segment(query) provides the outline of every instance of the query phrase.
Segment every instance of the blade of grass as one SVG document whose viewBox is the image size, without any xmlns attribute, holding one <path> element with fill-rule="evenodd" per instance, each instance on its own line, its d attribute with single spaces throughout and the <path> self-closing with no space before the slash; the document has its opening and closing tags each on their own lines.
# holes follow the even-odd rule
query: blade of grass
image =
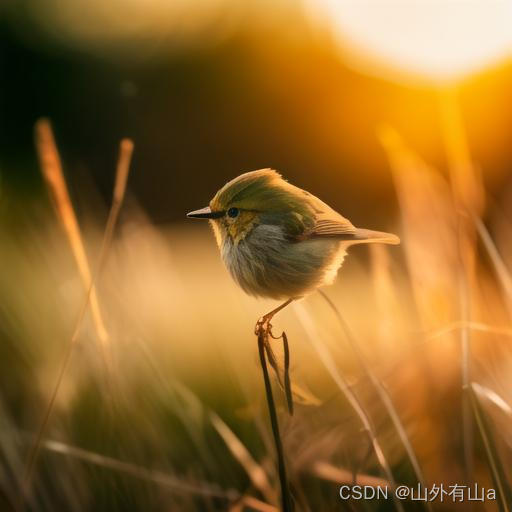
<svg viewBox="0 0 512 512">
<path fill-rule="evenodd" d="M 473 382 L 472 385 L 473 391 L 480 397 L 482 397 L 489 401 L 499 408 L 501 411 L 505 412 L 508 416 L 512 417 L 512 407 L 499 395 L 494 391 L 486 387 L 475 382 Z"/>
<path fill-rule="evenodd" d="M 294 409 L 293 403 L 292 388 L 291 384 L 289 371 L 290 363 L 290 354 L 288 340 L 286 333 L 283 330 L 282 337 L 284 349 L 284 371 L 285 391 L 288 408 L 290 415 L 293 415 Z"/>
<path fill-rule="evenodd" d="M 26 497 L 29 493 L 34 469 L 41 443 L 53 409 L 63 379 L 65 374 L 74 348 L 78 340 L 78 337 L 96 279 L 101 272 L 111 242 L 114 229 L 117 220 L 124 196 L 131 158 L 133 150 L 133 144 L 131 140 L 125 139 L 120 142 L 120 151 L 116 175 L 113 200 L 103 238 L 96 274 L 90 279 L 84 299 L 77 317 L 72 335 L 66 349 L 56 381 L 33 445 L 29 452 L 22 479 L 22 488 L 20 498 L 20 508 L 23 509 Z M 45 132 L 45 136 L 49 135 L 47 130 L 51 130 L 48 123 L 44 123 L 36 128 Z"/>
<path fill-rule="evenodd" d="M 378 440 L 375 430 L 370 419 L 356 395 L 338 370 L 334 361 L 327 348 L 319 341 L 319 337 L 315 325 L 306 309 L 299 302 L 293 302 L 299 320 L 306 332 L 310 341 L 317 352 L 321 360 L 331 377 L 345 397 L 360 420 L 372 446 L 378 462 L 382 469 L 387 479 L 393 487 L 396 485 L 391 469 Z M 394 503 L 397 510 L 403 511 L 403 506 L 394 496 Z"/>
<path fill-rule="evenodd" d="M 512 278 L 488 230 L 480 218 L 474 215 L 473 218 L 477 232 L 490 258 L 493 265 L 501 287 L 504 293 L 507 307 L 510 316 L 512 317 Z"/>
<path fill-rule="evenodd" d="M 370 367 L 365 358 L 347 323 L 338 309 L 331 299 L 322 290 L 318 290 L 320 294 L 334 313 L 343 332 L 358 360 L 360 366 L 369 379 L 383 404 L 392 422 L 404 448 L 414 472 L 417 480 L 423 488 L 427 488 L 424 476 L 411 443 L 396 409 L 390 396 L 384 384 L 376 375 Z M 433 510 L 428 502 L 424 502 L 424 505 L 427 510 Z"/>
<path fill-rule="evenodd" d="M 453 199 L 457 216 L 458 280 L 458 287 L 460 316 L 465 323 L 471 321 L 471 297 L 475 276 L 475 236 L 471 218 L 480 215 L 484 208 L 485 196 L 481 181 L 472 162 L 464 124 L 461 113 L 456 87 L 446 86 L 439 91 L 439 105 L 442 136 L 448 161 Z M 461 374 L 463 398 L 462 410 L 465 466 L 467 482 L 471 481 L 473 470 L 473 428 L 470 399 L 467 395 L 471 378 L 471 338 L 469 329 L 461 329 Z"/>
<path fill-rule="evenodd" d="M 354 481 L 352 472 L 348 470 L 339 468 L 327 462 L 319 461 L 312 466 L 312 473 L 320 478 L 340 484 L 355 484 L 363 486 L 381 487 L 383 488 L 392 489 L 390 482 L 384 479 L 369 475 L 358 473 L 355 483 Z"/>
<path fill-rule="evenodd" d="M 468 141 L 460 107 L 457 87 L 449 85 L 441 88 L 439 92 L 439 104 L 440 124 L 448 165 L 455 205 L 463 211 L 469 211 L 480 214 L 485 205 L 485 195 L 480 174 L 472 161 Z"/>
<path fill-rule="evenodd" d="M 47 186 L 57 216 L 63 228 L 73 254 L 85 291 L 89 287 L 91 280 L 91 273 L 81 234 L 79 226 L 69 194 L 65 180 L 61 161 L 49 119 L 44 118 L 37 121 L 35 128 L 35 138 L 37 151 L 39 159 L 41 172 Z M 93 286 L 90 292 L 90 305 L 94 326 L 106 361 L 106 353 L 109 337 L 103 321 L 95 287 Z"/>
<path fill-rule="evenodd" d="M 473 249 L 469 247 L 469 242 L 463 226 L 464 222 L 459 215 L 458 230 L 460 266 L 458 273 L 458 284 L 460 315 L 462 319 L 463 326 L 460 330 L 461 354 L 461 374 L 462 396 L 462 418 L 464 449 L 464 456 L 466 476 L 466 481 L 470 482 L 473 473 L 474 465 L 473 446 L 474 442 L 473 437 L 473 424 L 472 420 L 470 399 L 467 394 L 471 377 L 471 332 L 467 325 L 471 320 L 470 287 L 469 282 L 472 276 L 472 271 L 464 253 L 466 250 L 472 253 Z"/>
<path fill-rule="evenodd" d="M 437 338 L 455 331 L 467 328 L 467 329 L 484 333 L 500 335 L 501 336 L 512 337 L 512 329 L 505 327 L 498 327 L 479 322 L 469 322 L 457 321 L 459 322 L 454 322 L 446 326 L 434 330 L 427 334 L 427 341 Z"/>
<path fill-rule="evenodd" d="M 494 442 L 493 433 L 488 423 L 480 404 L 474 386 L 472 382 L 468 389 L 468 394 L 472 411 L 474 415 L 476 422 L 484 447 L 491 475 L 497 494 L 497 501 L 500 512 L 511 512 L 510 503 L 512 503 L 512 490 L 507 483 L 507 478 L 505 473 Z"/>
<path fill-rule="evenodd" d="M 237 459 L 248 475 L 254 485 L 262 494 L 268 502 L 273 503 L 276 501 L 276 494 L 269 482 L 266 474 L 262 467 L 257 463 L 244 445 L 219 416 L 215 412 L 210 412 L 210 420 L 215 428 L 226 444 L 235 458 Z"/>
<path fill-rule="evenodd" d="M 284 457 L 284 453 L 280 433 L 276 409 L 266 360 L 265 349 L 265 338 L 263 333 L 258 334 L 258 345 L 260 361 L 263 375 L 267 401 L 276 451 L 278 462 L 278 471 L 281 489 L 281 494 L 282 512 L 293 512 L 294 509 L 289 488 Z"/>
<path fill-rule="evenodd" d="M 138 340 L 137 344 L 150 368 L 159 381 L 161 386 L 165 389 L 169 399 L 173 400 L 175 410 L 182 421 L 185 428 L 190 432 L 193 439 L 203 456 L 206 448 L 203 441 L 195 431 L 194 425 L 188 420 L 191 412 L 184 412 L 182 402 L 177 400 L 178 396 L 202 416 L 209 416 L 214 427 L 221 436 L 232 453 L 246 471 L 255 487 L 261 491 L 263 496 L 270 502 L 276 502 L 276 494 L 268 480 L 267 475 L 262 466 L 255 461 L 248 450 L 217 414 L 204 404 L 200 400 L 189 388 L 178 382 L 172 383 L 162 373 L 145 344 Z M 277 510 L 269 504 L 259 502 L 264 506 Z M 248 499 L 253 497 L 245 496 L 240 500 Z M 240 502 L 233 506 L 238 506 Z"/>
<path fill-rule="evenodd" d="M 279 512 L 277 508 L 261 501 L 251 496 L 245 496 L 242 498 L 242 502 L 249 507 L 259 512 Z"/>
<path fill-rule="evenodd" d="M 237 500 L 240 496 L 236 490 L 230 489 L 226 490 L 219 488 L 216 484 L 204 483 L 193 484 L 161 471 L 147 468 L 131 463 L 97 453 L 54 440 L 42 440 L 41 447 L 48 451 L 80 460 L 84 462 L 126 474 L 142 480 L 148 481 L 167 488 L 171 489 L 176 492 L 197 494 L 204 496 L 223 498 L 229 501 Z"/>
<path fill-rule="evenodd" d="M 399 367 L 420 348 L 429 345 L 431 341 L 440 340 L 446 335 L 460 330 L 466 328 L 472 331 L 508 337 L 512 339 L 512 329 L 505 327 L 499 327 L 477 322 L 453 322 L 446 326 L 431 331 L 427 333 L 418 333 L 419 335 L 426 336 L 426 339 L 415 343 L 404 344 L 407 348 L 397 357 L 395 357 L 390 361 L 384 364 L 376 364 L 385 375 L 392 373 L 395 369 Z M 356 385 L 362 380 L 369 378 L 366 376 L 362 376 L 355 380 Z"/>
</svg>

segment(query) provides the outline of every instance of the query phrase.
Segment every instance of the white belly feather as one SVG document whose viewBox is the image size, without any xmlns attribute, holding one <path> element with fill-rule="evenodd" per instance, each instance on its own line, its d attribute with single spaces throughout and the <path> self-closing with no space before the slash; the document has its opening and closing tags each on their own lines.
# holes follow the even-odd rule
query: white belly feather
<svg viewBox="0 0 512 512">
<path fill-rule="evenodd" d="M 246 238 L 235 244 L 230 237 L 226 237 L 221 244 L 222 257 L 227 268 L 238 284 L 249 294 L 280 299 L 302 296 L 313 291 L 318 287 L 332 283 L 343 260 L 346 253 L 342 242 L 327 238 L 319 238 L 296 242 L 288 241 L 281 227 L 269 224 L 256 226 Z"/>
</svg>

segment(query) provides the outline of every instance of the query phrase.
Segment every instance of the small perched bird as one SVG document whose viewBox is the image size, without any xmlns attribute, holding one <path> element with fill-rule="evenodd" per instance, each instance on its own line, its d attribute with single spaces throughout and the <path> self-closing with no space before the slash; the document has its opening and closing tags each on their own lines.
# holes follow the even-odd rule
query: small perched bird
<svg viewBox="0 0 512 512">
<path fill-rule="evenodd" d="M 251 295 L 286 300 L 286 302 L 260 319 L 257 325 L 257 330 L 269 322 L 274 315 L 293 300 L 302 297 L 324 285 L 332 284 L 344 259 L 347 247 L 354 244 L 367 243 L 399 244 L 400 240 L 397 236 L 388 233 L 357 228 L 349 221 L 315 196 L 285 181 L 277 171 L 270 169 L 262 169 L 242 174 L 227 183 L 215 194 L 208 207 L 188 213 L 186 217 L 210 219 L 223 260 L 232 277 L 244 291 Z"/>
<path fill-rule="evenodd" d="M 284 331 L 280 337 L 273 336 L 270 322 L 274 315 L 294 300 L 333 282 L 345 256 L 347 247 L 353 244 L 377 242 L 391 244 L 399 244 L 399 238 L 392 234 L 358 228 L 315 196 L 287 182 L 275 170 L 264 169 L 245 173 L 230 181 L 219 190 L 206 208 L 188 213 L 188 217 L 210 219 L 223 260 L 231 275 L 244 291 L 252 295 L 286 300 L 283 304 L 260 318 L 255 327 L 269 410 L 278 460 L 278 465 L 283 511 L 293 511 L 292 500 L 287 480 L 283 451 L 273 397 L 265 357 L 265 353 L 286 393 L 289 412 L 293 414 L 292 388 L 289 375 L 289 351 L 287 337 Z M 284 355 L 284 379 L 280 380 L 280 372 L 269 342 L 270 338 L 283 339 Z"/>
</svg>

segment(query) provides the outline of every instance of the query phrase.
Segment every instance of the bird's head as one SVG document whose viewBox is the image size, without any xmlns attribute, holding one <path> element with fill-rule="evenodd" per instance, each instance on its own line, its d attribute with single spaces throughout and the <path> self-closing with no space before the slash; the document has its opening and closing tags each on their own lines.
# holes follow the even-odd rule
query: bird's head
<svg viewBox="0 0 512 512">
<path fill-rule="evenodd" d="M 305 225 L 313 221 L 313 213 L 301 190 L 289 184 L 275 171 L 271 169 L 263 169 L 245 173 L 230 181 L 217 192 L 206 208 L 188 213 L 187 218 L 209 218 L 220 246 L 228 236 L 236 244 L 243 239 L 257 226 L 261 224 L 277 225 L 281 227 L 291 236 L 303 229 Z"/>
</svg>

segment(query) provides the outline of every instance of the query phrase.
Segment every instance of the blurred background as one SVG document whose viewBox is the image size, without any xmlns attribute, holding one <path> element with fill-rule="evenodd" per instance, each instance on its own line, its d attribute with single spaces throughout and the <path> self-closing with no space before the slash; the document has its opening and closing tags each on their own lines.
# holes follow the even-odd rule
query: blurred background
<svg viewBox="0 0 512 512">
<path fill-rule="evenodd" d="M 404 241 L 399 248 L 353 249 L 333 287 L 326 290 L 351 330 L 348 336 L 327 303 L 317 293 L 278 317 L 275 327 L 287 330 L 292 350 L 292 379 L 299 388 L 296 415 L 288 418 L 280 388 L 276 385 L 285 450 L 299 510 L 394 510 L 395 502 L 342 502 L 337 489 L 358 474 L 359 482 L 378 483 L 474 484 L 503 489 L 496 500 L 456 505 L 481 510 L 507 510 L 510 505 L 510 409 L 512 217 L 511 3 L 505 0 L 428 2 L 318 0 L 243 2 L 235 0 L 115 0 L 107 3 L 97 0 L 4 0 L 0 6 L 0 253 L 3 266 L 0 279 L 0 503 L 15 510 L 28 480 L 23 507 L 35 510 L 278 510 L 278 483 L 253 330 L 254 321 L 275 304 L 244 296 L 225 272 L 207 224 L 185 220 L 185 212 L 205 206 L 218 188 L 243 171 L 272 166 L 295 184 L 316 194 L 359 226 L 398 233 Z M 93 314 L 86 315 L 39 444 L 35 443 L 88 287 L 61 216 L 52 205 L 34 142 L 34 124 L 43 116 L 51 121 L 88 266 L 96 276 L 104 227 L 110 206 L 120 139 L 130 137 L 135 146 L 124 206 L 91 299 Z M 349 405 L 355 395 L 372 426 L 369 437 L 383 448 L 386 464 L 382 465 L 361 429 L 362 417 Z M 405 502 L 405 510 L 428 508 L 428 504 Z M 37 444 L 33 475 L 24 476 Z M 453 510 L 454 502 L 430 504 L 435 509 Z"/>
</svg>

